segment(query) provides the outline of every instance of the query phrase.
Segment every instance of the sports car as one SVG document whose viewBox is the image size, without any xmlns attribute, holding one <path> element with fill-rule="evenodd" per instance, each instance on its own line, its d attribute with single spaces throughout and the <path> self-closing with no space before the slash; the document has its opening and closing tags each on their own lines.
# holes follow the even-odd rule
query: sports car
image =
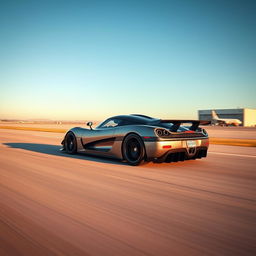
<svg viewBox="0 0 256 256">
<path fill-rule="evenodd" d="M 76 127 L 69 130 L 66 134 L 62 142 L 63 147 L 62 150 L 70 154 L 81 153 L 85 153 L 91 155 L 115 158 L 123 160 L 132 165 L 138 165 L 144 161 L 165 162 L 174 162 L 206 157 L 209 144 L 209 139 L 206 130 L 198 126 L 203 125 L 210 124 L 210 121 L 188 120 L 165 120 L 137 114 L 130 115 L 122 115 L 111 117 L 104 121 L 95 128 L 92 128 L 93 122 L 87 122 L 88 128 Z"/>
</svg>

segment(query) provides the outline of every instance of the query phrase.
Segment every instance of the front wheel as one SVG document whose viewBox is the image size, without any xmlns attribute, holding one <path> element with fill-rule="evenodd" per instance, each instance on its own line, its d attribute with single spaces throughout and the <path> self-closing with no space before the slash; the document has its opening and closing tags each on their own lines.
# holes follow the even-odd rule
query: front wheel
<svg viewBox="0 0 256 256">
<path fill-rule="evenodd" d="M 64 144 L 65 146 L 66 152 L 70 154 L 75 154 L 77 151 L 77 144 L 75 135 L 71 132 L 68 132 L 65 138 Z"/>
<path fill-rule="evenodd" d="M 145 151 L 144 144 L 142 140 L 139 135 L 134 134 L 130 134 L 124 139 L 122 147 L 123 157 L 128 163 L 135 166 L 140 164 L 145 158 Z"/>
</svg>

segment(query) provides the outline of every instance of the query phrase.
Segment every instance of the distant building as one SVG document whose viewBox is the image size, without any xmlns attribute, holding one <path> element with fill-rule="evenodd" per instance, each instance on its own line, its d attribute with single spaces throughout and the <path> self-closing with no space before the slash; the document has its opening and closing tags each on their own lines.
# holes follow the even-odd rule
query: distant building
<svg viewBox="0 0 256 256">
<path fill-rule="evenodd" d="M 219 118 L 239 119 L 242 123 L 243 126 L 256 126 L 256 109 L 240 108 L 236 109 L 217 109 L 203 110 L 199 110 L 198 112 L 198 116 L 199 120 L 212 120 L 212 110 L 216 110 L 215 111 Z"/>
</svg>

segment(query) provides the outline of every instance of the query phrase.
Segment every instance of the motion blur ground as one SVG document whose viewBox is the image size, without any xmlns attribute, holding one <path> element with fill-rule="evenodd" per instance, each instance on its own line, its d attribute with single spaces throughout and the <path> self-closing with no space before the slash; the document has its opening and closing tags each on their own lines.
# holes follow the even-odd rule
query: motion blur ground
<svg viewBox="0 0 256 256">
<path fill-rule="evenodd" d="M 5 255 L 199 255 L 255 255 L 255 234 L 254 225 L 256 210 L 255 177 L 256 151 L 255 147 L 239 147 L 210 145 L 208 158 L 201 160 L 192 160 L 185 162 L 156 164 L 152 163 L 136 167 L 129 166 L 121 162 L 81 155 L 73 156 L 59 152 L 59 144 L 63 134 L 26 131 L 2 130 L 0 132 L 0 192 L 1 196 L 0 215 L 1 222 L 0 235 L 1 239 L 0 254 Z"/>
</svg>

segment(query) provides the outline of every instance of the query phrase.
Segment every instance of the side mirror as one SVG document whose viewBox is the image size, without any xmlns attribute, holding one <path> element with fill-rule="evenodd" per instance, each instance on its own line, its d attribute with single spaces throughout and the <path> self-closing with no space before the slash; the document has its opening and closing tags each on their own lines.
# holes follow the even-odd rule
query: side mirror
<svg viewBox="0 0 256 256">
<path fill-rule="evenodd" d="M 87 122 L 87 126 L 89 126 L 92 131 L 92 128 L 93 122 Z"/>
</svg>

